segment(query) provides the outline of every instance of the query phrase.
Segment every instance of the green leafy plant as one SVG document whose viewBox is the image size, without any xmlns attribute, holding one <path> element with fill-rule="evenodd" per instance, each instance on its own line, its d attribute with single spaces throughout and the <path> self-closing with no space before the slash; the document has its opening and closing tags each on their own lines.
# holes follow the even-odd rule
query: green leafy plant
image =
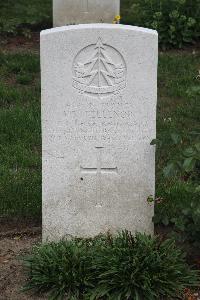
<svg viewBox="0 0 200 300">
<path fill-rule="evenodd" d="M 54 243 L 43 245 L 39 247 L 35 247 L 31 256 L 27 257 L 25 260 L 25 266 L 28 271 L 29 278 L 29 282 L 24 289 L 26 290 L 33 289 L 39 292 L 46 292 L 51 291 L 51 296 L 55 299 L 59 297 L 63 298 L 66 294 L 70 297 L 75 297 L 75 299 L 81 296 L 83 293 L 87 284 L 88 271 L 87 266 L 90 261 L 90 256 L 87 252 L 88 249 L 87 242 L 79 240 L 71 240 L 69 241 L 62 241 L 58 243 Z"/>
<path fill-rule="evenodd" d="M 50 291 L 53 299 L 62 299 L 66 296 L 70 299 L 86 299 L 95 300 L 99 299 L 140 300 L 144 299 L 148 300 L 169 298 L 172 299 L 178 296 L 181 296 L 185 287 L 198 285 L 199 280 L 197 271 L 191 270 L 185 262 L 183 253 L 176 248 L 173 240 L 160 241 L 158 237 L 152 237 L 142 234 L 138 234 L 134 237 L 130 232 L 125 231 L 115 236 L 108 235 L 104 235 L 91 239 L 73 239 L 56 243 L 45 244 L 33 249 L 32 255 L 26 257 L 24 261 L 28 276 L 28 280 L 25 290 L 32 289 L 40 293 Z"/>
<path fill-rule="evenodd" d="M 200 201 L 199 203 L 200 195 L 200 191 L 198 188 L 194 188 L 194 185 L 191 181 L 187 182 L 181 180 L 176 179 L 167 186 L 166 185 L 160 186 L 157 192 L 161 196 L 156 199 L 155 211 L 154 224 L 161 224 L 165 226 L 174 225 L 174 232 L 176 237 L 183 242 L 188 241 L 194 246 L 200 247 Z"/>
<path fill-rule="evenodd" d="M 176 149 L 174 156 L 169 160 L 163 171 L 166 181 L 167 182 L 157 189 L 157 193 L 159 196 L 156 205 L 156 211 L 154 221 L 157 224 L 162 224 L 166 226 L 170 225 L 174 225 L 174 230 L 179 233 L 179 238 L 195 243 L 196 246 L 200 246 L 200 187 L 199 183 L 200 175 L 200 134 L 197 132 L 192 132 L 185 137 L 175 133 L 171 133 L 169 139 L 163 140 L 156 140 L 152 141 L 152 144 L 156 144 L 159 148 L 165 147 L 166 142 Z"/>
<path fill-rule="evenodd" d="M 197 175 L 200 179 L 200 133 L 196 132 L 191 132 L 185 139 L 181 137 L 181 135 L 175 133 L 171 133 L 169 142 L 170 142 L 172 147 L 174 146 L 178 146 L 177 149 L 178 150 L 175 156 L 171 159 L 169 161 L 167 165 L 164 169 L 163 172 L 165 176 L 165 177 L 174 176 L 178 173 L 186 173 L 189 175 L 195 175 L 191 173 L 196 171 L 196 177 Z M 155 143 L 158 147 L 162 147 L 165 141 L 159 140 L 153 140 L 150 145 L 155 145 Z M 190 146 L 183 146 L 187 144 L 188 144 L 189 142 Z"/>
<path fill-rule="evenodd" d="M 164 48 L 177 47 L 181 48 L 184 44 L 193 43 L 199 38 L 200 34 L 200 24 L 199 20 L 200 10 L 200 0 L 131 0 L 124 0 L 124 12 L 122 22 L 127 23 L 132 25 L 136 25 L 154 29 L 159 32 L 159 41 L 160 45 Z"/>
</svg>

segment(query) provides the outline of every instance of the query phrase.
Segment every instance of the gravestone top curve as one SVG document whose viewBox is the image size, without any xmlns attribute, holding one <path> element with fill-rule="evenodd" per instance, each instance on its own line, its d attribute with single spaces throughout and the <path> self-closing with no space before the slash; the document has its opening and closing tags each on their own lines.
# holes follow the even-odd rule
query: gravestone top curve
<svg viewBox="0 0 200 300">
<path fill-rule="evenodd" d="M 69 31 L 75 30 L 88 29 L 106 29 L 119 30 L 119 29 L 123 30 L 127 30 L 144 33 L 152 34 L 158 36 L 158 35 L 157 31 L 152 29 L 136 26 L 127 25 L 119 24 L 99 23 L 93 23 L 91 24 L 84 24 L 74 25 L 62 26 L 44 30 L 42 30 L 40 34 L 41 36 L 54 33 Z"/>
</svg>

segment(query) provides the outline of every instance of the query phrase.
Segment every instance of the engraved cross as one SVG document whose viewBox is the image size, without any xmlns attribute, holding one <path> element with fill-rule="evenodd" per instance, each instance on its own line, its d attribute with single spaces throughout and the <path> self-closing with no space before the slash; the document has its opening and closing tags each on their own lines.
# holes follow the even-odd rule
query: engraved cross
<svg viewBox="0 0 200 300">
<path fill-rule="evenodd" d="M 103 147 L 96 147 L 97 153 L 97 167 L 95 168 L 87 168 L 81 167 L 81 172 L 84 174 L 95 174 L 96 176 L 96 207 L 102 207 L 102 174 L 118 174 L 118 172 L 117 167 L 111 168 L 102 168 L 102 151 Z"/>
</svg>

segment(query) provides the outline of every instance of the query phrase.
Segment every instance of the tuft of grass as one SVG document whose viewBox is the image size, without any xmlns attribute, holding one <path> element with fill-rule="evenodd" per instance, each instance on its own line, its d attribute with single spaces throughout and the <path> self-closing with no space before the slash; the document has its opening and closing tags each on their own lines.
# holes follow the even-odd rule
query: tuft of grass
<svg viewBox="0 0 200 300">
<path fill-rule="evenodd" d="M 7 73 L 13 74 L 17 74 L 23 72 L 28 74 L 32 74 L 40 72 L 39 59 L 38 55 L 30 53 L 1 53 L 1 56 L 0 65 L 6 69 L 7 71 Z"/>
<path fill-rule="evenodd" d="M 137 234 L 134 237 L 129 231 L 125 231 L 115 236 L 108 235 L 104 235 L 91 239 L 75 239 L 67 240 L 56 243 L 45 244 L 34 248 L 32 254 L 24 259 L 24 263 L 28 277 L 28 281 L 24 289 L 27 290 L 33 290 L 40 293 L 50 292 L 52 299 L 62 299 L 67 296 L 70 299 L 88 299 L 93 300 L 101 299 L 138 300 L 143 299 L 148 300 L 169 298 L 174 299 L 181 296 L 185 288 L 189 286 L 195 286 L 199 284 L 198 272 L 189 268 L 185 261 L 183 253 L 176 248 L 173 240 L 160 241 L 157 237 L 151 237 L 144 234 Z"/>
<path fill-rule="evenodd" d="M 58 243 L 52 243 L 33 248 L 33 254 L 24 258 L 24 264 L 29 280 L 23 290 L 32 290 L 42 293 L 50 292 L 54 299 L 58 299 L 59 297 L 63 297 L 66 293 L 70 297 L 80 297 L 84 292 L 88 274 L 88 269 L 91 260 L 88 251 L 89 249 L 86 241 L 76 240 L 69 241 L 62 241 Z"/>
<path fill-rule="evenodd" d="M 31 83 L 32 81 L 32 77 L 29 73 L 28 75 L 25 73 L 23 73 L 16 76 L 16 82 L 23 85 L 27 85 Z"/>
<path fill-rule="evenodd" d="M 0 215 L 15 215 L 19 216 L 24 215 L 37 215 L 41 216 L 41 130 L 40 125 L 41 121 L 40 114 L 40 76 L 39 55 L 31 53 L 14 53 L 0 52 L 0 163 L 1 167 L 0 186 Z M 177 132 L 183 135 L 187 135 L 189 131 L 198 130 L 200 122 L 199 93 L 199 89 L 200 81 L 197 77 L 200 57 L 199 53 L 161 53 L 159 59 L 159 70 L 158 83 L 159 91 L 157 121 L 157 134 L 159 138 L 167 140 L 170 132 Z M 177 151 L 176 147 L 172 148 L 166 144 L 166 147 L 157 153 L 157 197 L 163 197 L 163 185 L 166 189 L 171 188 L 162 176 L 162 171 L 167 162 Z M 174 202 L 178 201 L 181 202 L 182 195 L 178 191 L 173 193 Z M 187 193 L 188 200 L 193 197 L 192 193 Z"/>
</svg>

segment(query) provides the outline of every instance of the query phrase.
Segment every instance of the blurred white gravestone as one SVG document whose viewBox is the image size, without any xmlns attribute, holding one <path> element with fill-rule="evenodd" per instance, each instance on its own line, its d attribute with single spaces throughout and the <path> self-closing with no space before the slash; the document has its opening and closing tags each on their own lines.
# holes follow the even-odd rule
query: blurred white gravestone
<svg viewBox="0 0 200 300">
<path fill-rule="evenodd" d="M 121 229 L 144 232 L 153 233 L 153 226 L 152 219 L 154 211 L 153 204 L 148 201 L 149 196 L 154 196 L 155 176 L 155 148 L 149 144 L 156 136 L 157 69 L 158 44 L 156 31 L 142 28 L 122 25 L 97 24 L 69 26 L 43 31 L 41 35 L 42 104 L 43 171 L 43 240 L 57 240 L 68 235 L 82 237 L 93 236 L 108 231 L 115 232 Z"/>
<path fill-rule="evenodd" d="M 110 23 L 114 20 L 115 16 L 120 14 L 120 0 L 53 0 L 53 19 L 54 27 L 56 27 L 73 24 L 94 23 Z"/>
</svg>

